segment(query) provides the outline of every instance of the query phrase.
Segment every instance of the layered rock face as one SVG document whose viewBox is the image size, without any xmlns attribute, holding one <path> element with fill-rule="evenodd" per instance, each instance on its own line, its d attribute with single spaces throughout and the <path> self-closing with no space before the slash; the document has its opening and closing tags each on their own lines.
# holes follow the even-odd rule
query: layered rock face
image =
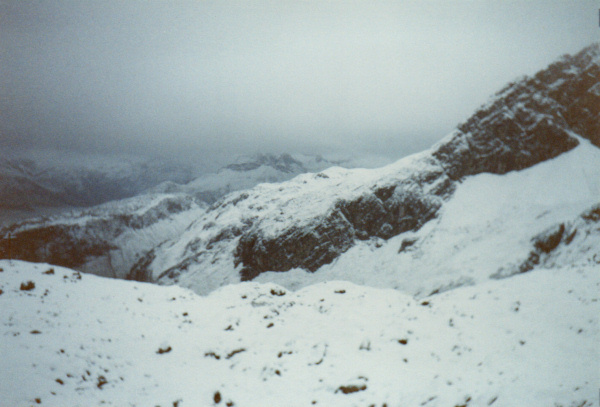
<svg viewBox="0 0 600 407">
<path fill-rule="evenodd" d="M 492 101 L 478 110 L 474 115 L 461 125 L 451 138 L 435 148 L 433 154 L 443 165 L 453 179 L 485 172 L 501 174 L 509 171 L 522 169 L 558 155 L 577 145 L 577 141 L 569 136 L 569 130 L 587 139 L 600 148 L 600 83 L 599 48 L 597 44 L 585 49 L 573 57 L 566 56 L 531 78 L 525 78 L 509 85 L 498 93 Z"/>
<path fill-rule="evenodd" d="M 539 265 L 549 268 L 556 267 L 579 266 L 595 266 L 600 265 L 600 202 L 585 211 L 574 220 L 557 224 L 538 234 L 531 239 L 531 250 L 527 258 L 513 267 L 499 270 L 490 277 L 498 279 L 509 277 L 513 275 L 527 272 Z"/>
</svg>

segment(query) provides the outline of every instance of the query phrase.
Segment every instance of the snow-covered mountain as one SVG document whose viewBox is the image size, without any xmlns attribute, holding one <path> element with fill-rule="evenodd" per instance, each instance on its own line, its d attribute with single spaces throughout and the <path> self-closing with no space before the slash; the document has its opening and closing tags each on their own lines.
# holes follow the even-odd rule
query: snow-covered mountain
<svg viewBox="0 0 600 407">
<path fill-rule="evenodd" d="M 178 184 L 174 182 L 165 182 L 151 189 L 150 192 L 176 193 L 184 193 L 192 195 L 201 200 L 211 204 L 230 192 L 248 189 L 260 183 L 272 183 L 286 181 L 298 175 L 311 172 L 317 172 L 335 166 L 342 166 L 346 168 L 365 167 L 378 167 L 385 161 L 382 157 L 365 157 L 361 159 L 343 158 L 325 158 L 321 155 L 285 154 L 259 154 L 251 156 L 240 156 L 235 162 L 224 167 L 214 173 L 203 174 L 186 184 Z"/>
<path fill-rule="evenodd" d="M 0 406 L 211 406 L 257 407 L 262 406 L 396 406 L 591 407 L 597 404 L 600 298 L 600 274 L 597 266 L 540 267 L 525 274 L 450 291 L 421 301 L 395 290 L 370 288 L 339 281 L 325 282 L 292 293 L 276 285 L 250 282 L 222 288 L 203 298 L 186 289 L 96 277 L 54 266 L 4 260 L 0 262 L 0 395 Z M 566 256 L 568 245 L 558 250 Z"/>
<path fill-rule="evenodd" d="M 258 278 L 294 287 L 332 278 L 349 280 L 363 284 L 398 287 L 420 295 L 452 286 L 469 284 L 497 275 L 528 258 L 531 238 L 553 225 L 572 220 L 600 201 L 600 139 L 600 48 L 597 43 L 574 56 L 566 56 L 531 78 L 527 77 L 510 84 L 495 95 L 469 119 L 431 149 L 382 168 L 369 170 L 333 168 L 314 174 L 304 174 L 284 183 L 259 185 L 250 190 L 231 194 L 216 203 L 181 235 L 154 248 L 136 270 L 136 276 L 166 284 L 179 284 L 204 294 L 226 284 Z"/>
<path fill-rule="evenodd" d="M 231 191 L 252 187 L 259 183 L 285 180 L 309 171 L 316 171 L 337 164 L 351 166 L 359 164 L 375 165 L 382 162 L 380 157 L 367 157 L 360 160 L 347 158 L 327 159 L 317 156 L 283 154 L 279 155 L 264 154 L 239 158 L 233 163 L 216 172 L 202 175 L 187 184 L 178 184 L 171 181 L 162 183 L 133 198 L 114 201 L 90 208 L 64 210 L 57 214 L 36 217 L 14 222 L 0 229 L 0 256 L 16 258 L 31 261 L 44 261 L 100 275 L 122 278 L 139 278 L 138 268 L 143 270 L 144 262 L 132 269 L 135 263 L 148 251 L 165 240 L 178 237 L 190 223 L 202 215 L 209 203 Z M 90 163 L 97 168 L 106 168 L 109 163 Z M 43 195 L 33 193 L 33 200 Z M 64 191 L 56 195 L 59 202 Z M 107 176 L 103 179 L 107 182 L 111 178 Z M 11 243 L 7 240 L 11 232 Z M 25 167 L 20 172 L 27 172 Z M 40 174 L 33 174 L 32 179 Z M 91 183 L 90 188 L 97 184 Z"/>
<path fill-rule="evenodd" d="M 143 254 L 166 239 L 175 238 L 187 227 L 192 220 L 202 215 L 208 206 L 204 203 L 197 201 L 190 196 L 178 194 L 148 194 L 128 199 L 111 202 L 91 208 L 74 210 L 57 216 L 38 218 L 19 222 L 0 230 L 0 234 L 4 237 L 0 242 L 0 255 L 4 258 L 16 258 L 67 266 L 95 274 L 120 278 L 127 278 L 130 270 Z"/>
</svg>

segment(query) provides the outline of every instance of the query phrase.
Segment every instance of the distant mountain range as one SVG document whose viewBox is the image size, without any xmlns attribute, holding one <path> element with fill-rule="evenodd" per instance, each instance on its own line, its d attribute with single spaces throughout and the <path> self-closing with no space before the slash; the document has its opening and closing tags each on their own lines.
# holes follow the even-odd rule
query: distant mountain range
<svg viewBox="0 0 600 407">
<path fill-rule="evenodd" d="M 20 209 L 33 210 L 39 207 L 87 207 L 118 199 L 132 197 L 165 180 L 173 180 L 179 182 L 188 182 L 194 178 L 193 166 L 178 166 L 154 160 L 144 160 L 131 157 L 78 157 L 78 161 L 72 162 L 69 155 L 52 160 L 38 161 L 27 156 L 15 158 L 0 157 L 0 209 Z"/>
<path fill-rule="evenodd" d="M 250 156 L 241 156 L 233 163 L 222 168 L 217 172 L 204 174 L 184 185 L 169 181 L 160 184 L 146 192 L 177 193 L 191 194 L 200 200 L 211 204 L 230 192 L 251 188 L 260 183 L 273 183 L 285 181 L 303 173 L 316 172 L 335 166 L 342 166 L 346 168 L 354 168 L 360 166 L 374 167 L 381 164 L 383 160 L 381 157 L 366 157 L 361 159 L 343 158 L 325 158 L 321 155 L 287 154 L 259 154 Z"/>
<path fill-rule="evenodd" d="M 174 180 L 180 182 L 187 182 L 193 179 L 196 172 L 191 165 L 176 165 L 156 160 L 139 159 L 134 157 L 120 157 L 33 151 L 19 156 L 0 156 L 0 225 L 8 225 L 24 219 L 62 213 L 69 209 L 89 207 L 111 201 L 132 197 L 165 180 Z"/>
</svg>

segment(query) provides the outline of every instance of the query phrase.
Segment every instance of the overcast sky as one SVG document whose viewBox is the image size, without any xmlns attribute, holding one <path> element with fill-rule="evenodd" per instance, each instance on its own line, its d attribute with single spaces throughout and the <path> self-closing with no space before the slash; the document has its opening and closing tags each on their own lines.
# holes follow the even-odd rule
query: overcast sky
<svg viewBox="0 0 600 407">
<path fill-rule="evenodd" d="M 0 148 L 53 148 L 63 150 L 157 154 L 213 164 L 240 154 L 260 151 L 317 153 L 380 154 L 395 158 L 427 148 L 450 131 L 507 82 L 522 75 L 534 73 L 564 53 L 574 53 L 600 38 L 597 0 L 541 1 L 203 1 L 0 1 Z"/>
</svg>

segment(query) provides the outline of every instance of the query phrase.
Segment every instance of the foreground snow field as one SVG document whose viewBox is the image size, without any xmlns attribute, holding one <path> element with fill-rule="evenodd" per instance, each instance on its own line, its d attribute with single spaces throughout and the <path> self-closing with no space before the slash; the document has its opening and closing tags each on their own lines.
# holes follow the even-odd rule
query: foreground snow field
<svg viewBox="0 0 600 407">
<path fill-rule="evenodd" d="M 0 406 L 212 406 L 472 406 L 596 406 L 600 379 L 599 362 L 600 268 L 596 266 L 544 269 L 457 289 L 418 300 L 394 290 L 361 287 L 348 282 L 325 282 L 292 292 L 273 284 L 244 283 L 224 287 L 203 298 L 177 285 L 168 287 L 82 275 L 69 269 L 17 261 L 0 261 L 0 386 Z"/>
</svg>

